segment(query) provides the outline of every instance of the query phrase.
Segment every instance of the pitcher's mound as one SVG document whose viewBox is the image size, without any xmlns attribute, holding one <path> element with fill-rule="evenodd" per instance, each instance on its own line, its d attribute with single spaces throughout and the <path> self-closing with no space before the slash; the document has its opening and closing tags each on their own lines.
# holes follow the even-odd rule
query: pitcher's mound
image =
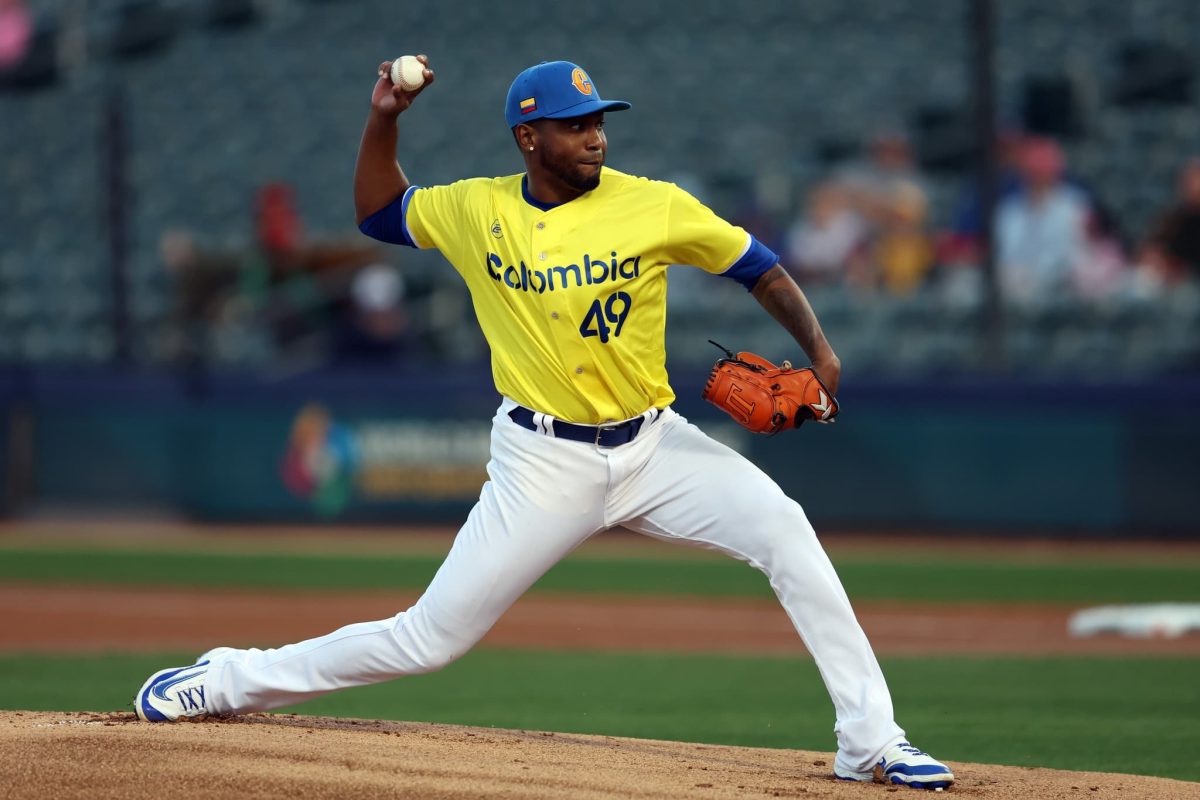
<svg viewBox="0 0 1200 800">
<path fill-rule="evenodd" d="M 708 745 L 614 737 L 397 722 L 272 715 L 172 724 L 141 723 L 130 713 L 0 712 L 0 769 L 6 796 L 26 798 L 297 798 L 663 798 L 751 798 L 772 797 L 887 798 L 909 796 L 910 788 L 836 781 L 832 777 L 832 754 L 801 751 Z M 1200 797 L 1200 784 L 1149 777 L 951 763 L 959 783 L 940 795 L 979 798 L 1127 798 L 1175 800 Z"/>
</svg>

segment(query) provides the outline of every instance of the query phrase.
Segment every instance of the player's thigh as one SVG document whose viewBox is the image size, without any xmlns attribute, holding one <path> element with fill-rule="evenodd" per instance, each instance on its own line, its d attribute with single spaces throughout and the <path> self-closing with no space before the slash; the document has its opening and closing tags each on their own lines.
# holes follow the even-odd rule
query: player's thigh
<svg viewBox="0 0 1200 800">
<path fill-rule="evenodd" d="M 420 604 L 443 627 L 457 628 L 485 626 L 484 631 L 541 575 L 579 544 L 603 527 L 604 463 L 585 448 L 571 448 L 575 443 L 552 439 L 524 429 L 507 420 L 497 420 L 492 437 L 492 457 L 488 465 L 489 479 Z"/>
<path fill-rule="evenodd" d="M 714 440 L 680 417 L 668 424 L 654 453 L 639 478 L 625 525 L 641 533 L 722 550 L 757 563 L 767 560 L 782 540 L 813 537 L 812 528 L 799 504 L 787 496 L 769 476 L 739 453 Z"/>
</svg>

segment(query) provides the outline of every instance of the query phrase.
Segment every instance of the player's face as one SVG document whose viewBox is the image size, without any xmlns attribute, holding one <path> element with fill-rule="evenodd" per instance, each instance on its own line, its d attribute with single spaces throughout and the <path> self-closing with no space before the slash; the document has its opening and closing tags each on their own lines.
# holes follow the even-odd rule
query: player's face
<svg viewBox="0 0 1200 800">
<path fill-rule="evenodd" d="M 537 153 L 540 166 L 573 189 L 582 192 L 593 190 L 599 185 L 601 169 L 604 162 L 607 149 L 603 111 L 584 116 L 557 120 L 551 119 L 540 120 Z"/>
</svg>

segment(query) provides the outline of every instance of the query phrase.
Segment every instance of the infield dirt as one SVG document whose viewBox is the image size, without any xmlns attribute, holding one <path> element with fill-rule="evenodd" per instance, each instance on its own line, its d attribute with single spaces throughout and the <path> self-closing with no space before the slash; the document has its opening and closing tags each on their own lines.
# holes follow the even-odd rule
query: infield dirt
<svg viewBox="0 0 1200 800">
<path fill-rule="evenodd" d="M 174 648 L 200 652 L 216 645 L 271 646 L 323 634 L 348 623 L 389 617 L 416 601 L 416 594 L 400 592 L 318 592 L 47 585 L 15 582 L 0 586 L 0 651 L 158 651 Z M 773 601 L 748 599 L 652 598 L 539 594 L 524 597 L 505 614 L 483 642 L 492 646 L 606 650 L 722 651 L 750 654 L 804 654 L 804 648 L 781 607 Z M 1068 636 L 1067 621 L 1073 608 L 1064 605 L 957 603 L 856 603 L 857 615 L 878 654 L 1055 654 L 1200 655 L 1200 636 L 1153 639 L 1129 639 L 1110 634 L 1079 639 Z"/>
<path fill-rule="evenodd" d="M 493 798 L 729 798 L 772 797 L 877 798 L 905 796 L 914 790 L 886 785 L 842 783 L 831 776 L 832 754 L 569 734 L 410 723 L 258 714 L 225 720 L 161 724 L 141 723 L 130 713 L 8 712 L 0 713 L 0 796 L 18 798 L 130 798 L 194 797 L 219 798 Z M 993 800 L 1123 797 L 1144 800 L 1200 800 L 1200 784 L 1151 777 L 958 763 L 951 762 L 959 782 L 941 795 Z"/>
</svg>

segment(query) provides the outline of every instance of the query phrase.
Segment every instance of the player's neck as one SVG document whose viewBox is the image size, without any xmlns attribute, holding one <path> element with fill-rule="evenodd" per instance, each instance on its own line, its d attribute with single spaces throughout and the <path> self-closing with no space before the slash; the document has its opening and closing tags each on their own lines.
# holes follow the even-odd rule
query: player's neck
<svg viewBox="0 0 1200 800">
<path fill-rule="evenodd" d="M 547 205 L 558 205 L 569 202 L 584 194 L 584 191 L 571 186 L 549 172 L 527 170 L 526 177 L 526 187 L 530 196 L 539 203 Z"/>
</svg>

